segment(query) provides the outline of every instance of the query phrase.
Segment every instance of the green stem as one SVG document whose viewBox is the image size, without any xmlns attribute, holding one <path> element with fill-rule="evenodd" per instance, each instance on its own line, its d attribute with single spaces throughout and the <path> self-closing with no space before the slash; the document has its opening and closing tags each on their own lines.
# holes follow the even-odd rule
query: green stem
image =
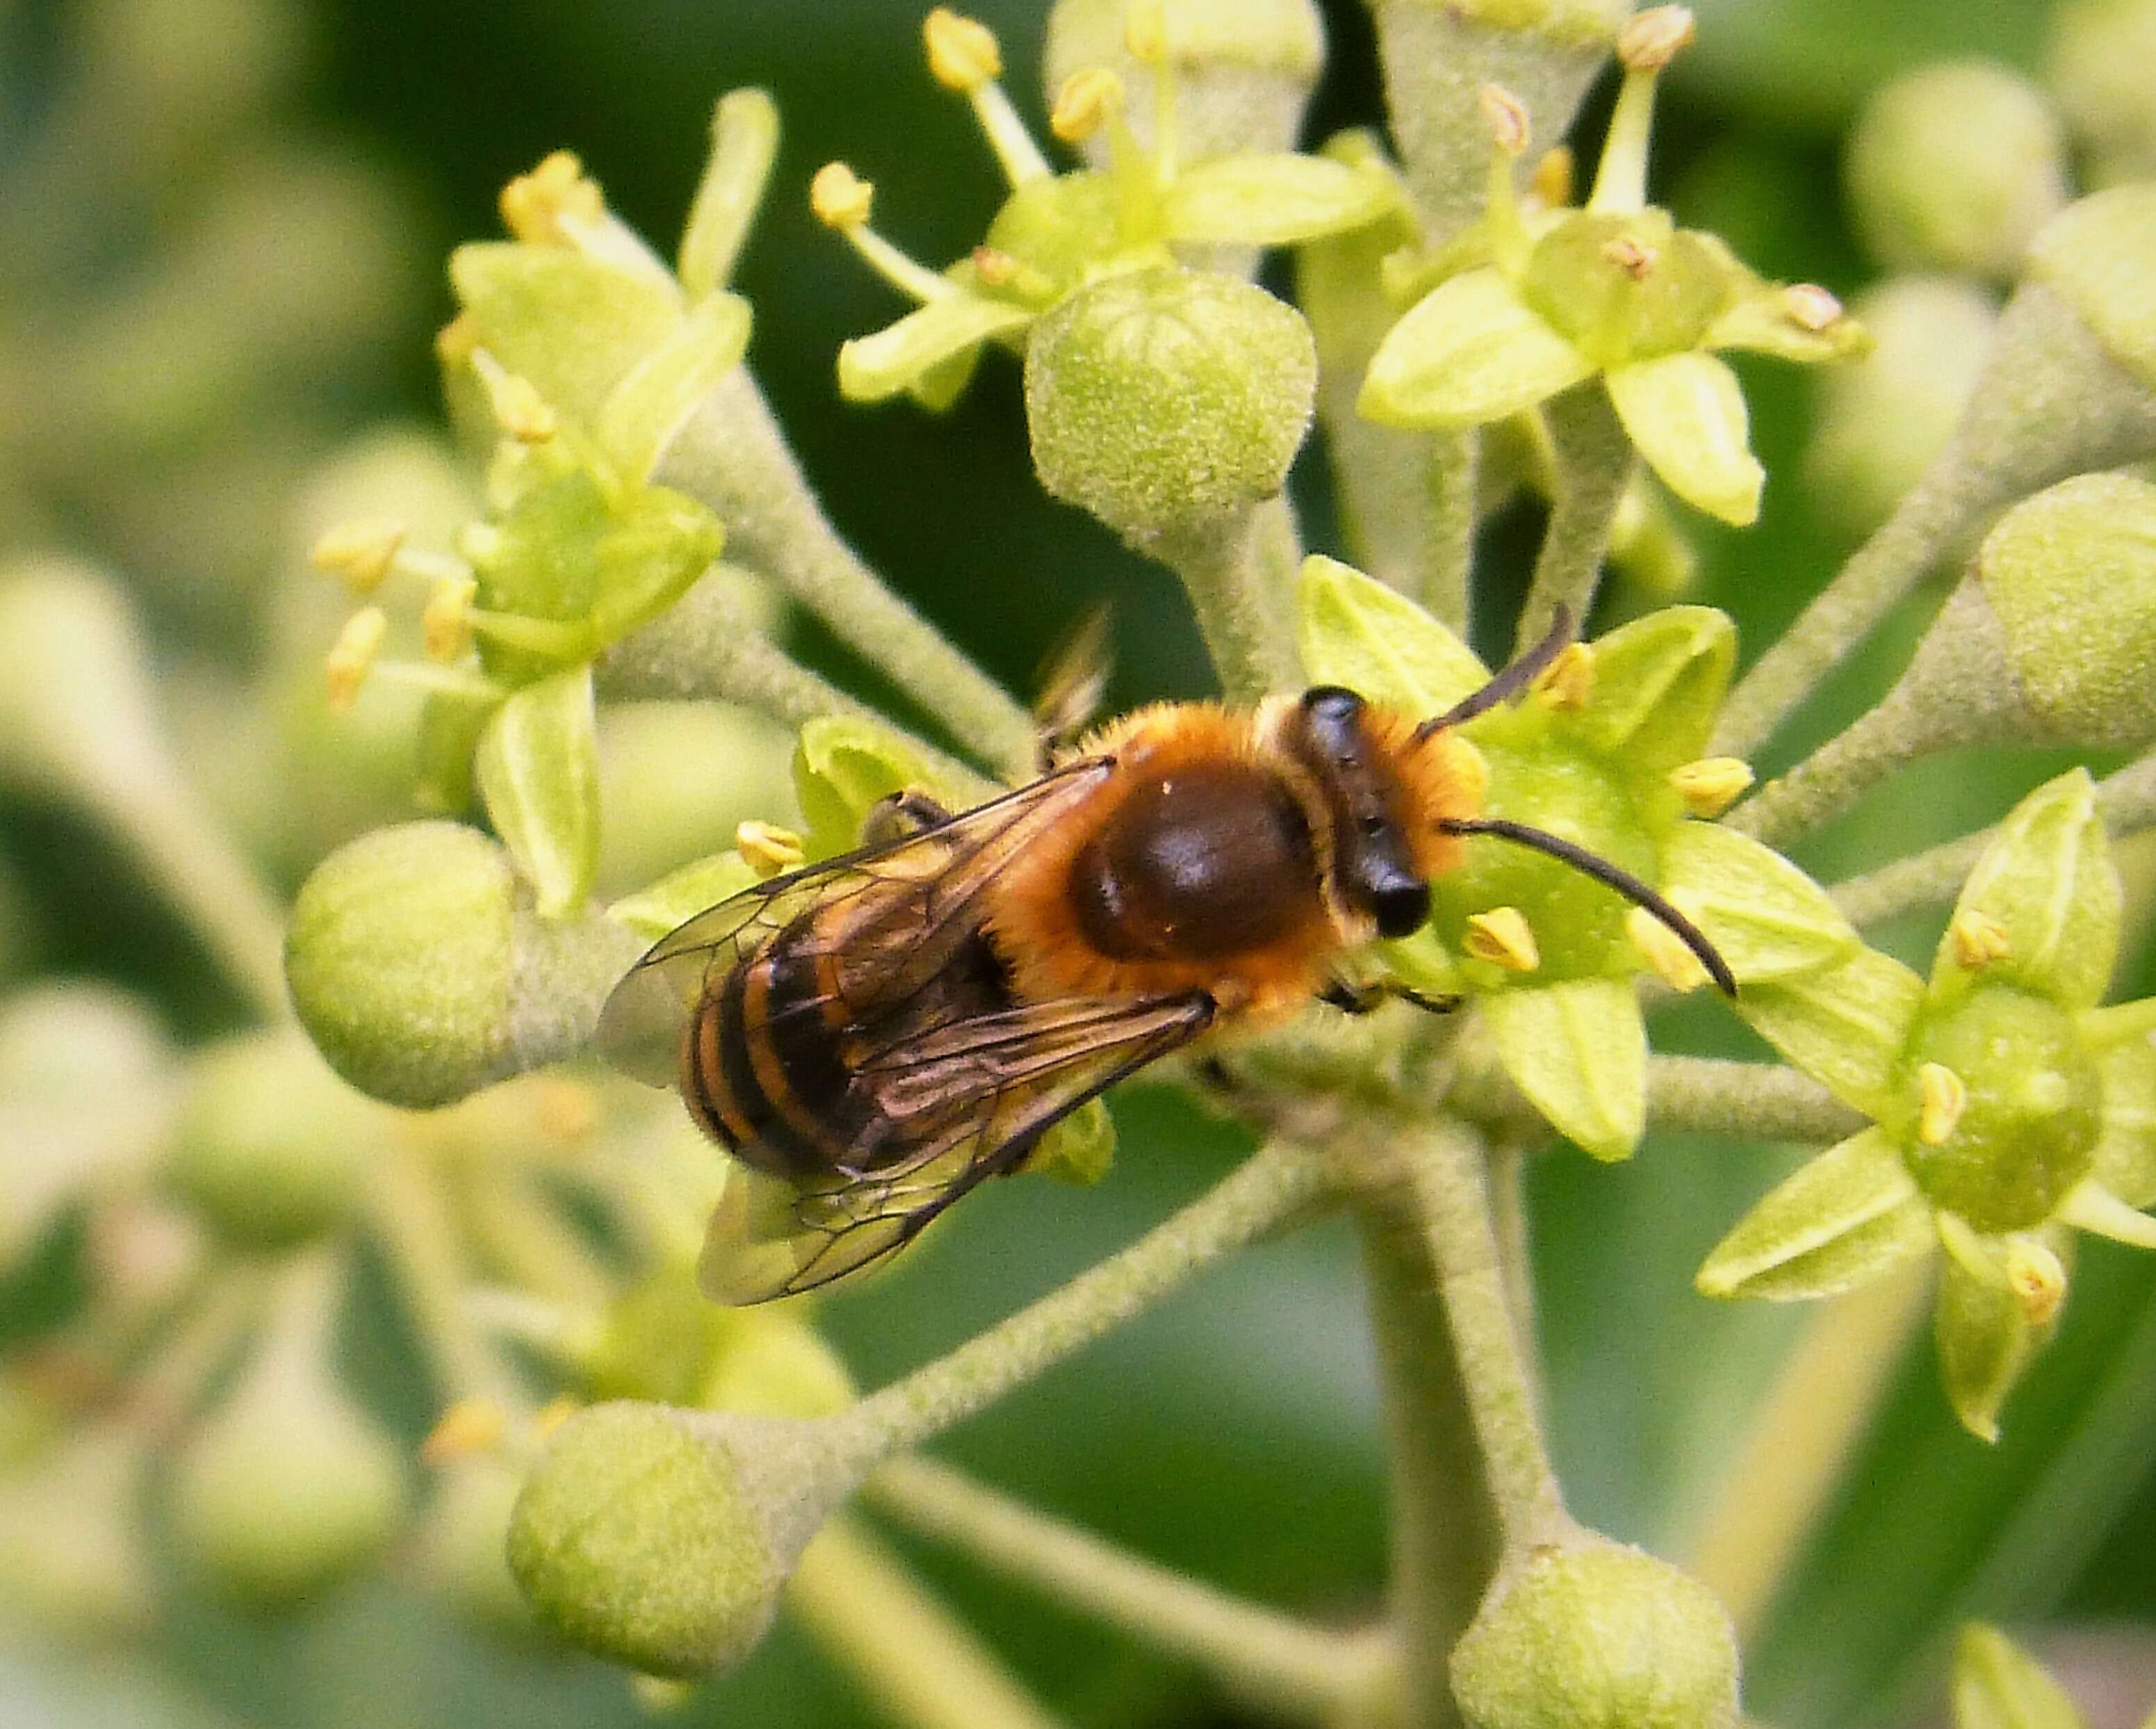
<svg viewBox="0 0 2156 1729">
<path fill-rule="evenodd" d="M 218 1269 L 181 1307 L 131 1387 L 131 1409 L 153 1436 L 173 1433 L 194 1413 L 213 1378 L 230 1361 L 241 1341 L 261 1320 L 271 1294 L 268 1268 L 252 1263 L 230 1263 Z"/>
<path fill-rule="evenodd" d="M 1240 519 L 1164 533 L 1145 548 L 1177 573 L 1189 595 L 1198 623 L 1224 692 L 1232 701 L 1250 703 L 1270 693 L 1294 688 L 1301 682 L 1289 620 L 1294 572 L 1300 561 L 1300 539 L 1291 510 L 1282 497 L 1255 506 Z"/>
<path fill-rule="evenodd" d="M 1376 1350 L 1389 1464 L 1391 1612 L 1397 1629 L 1405 1723 L 1412 1729 L 1455 1729 L 1460 1721 L 1449 1685 L 1450 1652 L 1467 1628 L 1498 1565 L 1501 1547 L 1493 1503 L 1424 1233 L 1415 1219 L 1374 1196 L 1357 1210 Z"/>
<path fill-rule="evenodd" d="M 987 1567 L 1101 1619 L 1154 1648 L 1200 1665 L 1238 1696 L 1273 1716 L 1323 1721 L 1341 1712 L 1367 1711 L 1391 1681 L 1389 1642 L 1381 1638 L 1326 1632 L 1286 1614 L 1244 1601 L 1137 1556 L 986 1487 L 941 1464 L 915 1455 L 891 1460 L 867 1481 L 865 1495 L 882 1512 L 924 1536 L 956 1546 Z"/>
<path fill-rule="evenodd" d="M 616 698 L 714 698 L 757 709 L 792 728 L 829 715 L 850 716 L 874 723 L 904 743 L 952 786 L 973 788 L 983 799 L 993 794 L 995 784 L 793 661 L 766 635 L 740 590 L 748 574 L 717 568 L 659 619 L 613 647 L 598 664 L 601 693 Z M 1029 779 L 1033 765 L 1029 754 L 1024 775 Z"/>
<path fill-rule="evenodd" d="M 1854 924 L 1870 926 L 1919 907 L 1953 899 L 1979 858 L 1997 836 L 1995 826 L 1928 849 L 1834 887 L 1830 892 L 1837 906 Z M 2122 768 L 2099 783 L 2097 805 L 2113 838 L 2122 838 L 2156 826 L 2156 754 L 2150 754 Z"/>
<path fill-rule="evenodd" d="M 1519 620 L 1516 647 L 1523 651 L 1546 635 L 1558 605 L 1568 607 L 1576 625 L 1584 627 L 1596 593 L 1618 508 L 1637 464 L 1637 455 L 1600 382 L 1592 379 L 1553 399 L 1544 407 L 1554 466 L 1553 500 L 1548 522 Z"/>
<path fill-rule="evenodd" d="M 1503 1261 L 1494 1224 L 1481 1144 L 1463 1122 L 1440 1119 L 1403 1129 L 1400 1145 L 1409 1184 L 1426 1238 L 1482 1460 L 1507 1550 L 1517 1552 L 1532 1545 L 1560 1540 L 1573 1529 L 1542 1433 L 1533 1389 L 1506 1288 Z"/>
<path fill-rule="evenodd" d="M 659 477 L 702 499 L 726 522 L 732 547 L 824 622 L 841 641 L 880 671 L 970 750 L 1014 780 L 1031 774 L 1036 744 L 1031 717 L 865 565 L 827 519 L 754 380 L 744 367 L 737 368 L 670 449 Z"/>
<path fill-rule="evenodd" d="M 914 1446 L 964 1419 L 1144 1310 L 1210 1263 L 1271 1228 L 1326 1193 L 1330 1179 L 1322 1160 L 1285 1143 L 1260 1150 L 1212 1191 L 1128 1247 L 946 1356 L 870 1396 L 831 1421 L 874 1458 Z"/>
<path fill-rule="evenodd" d="M 516 1404 L 509 1377 L 463 1301 L 470 1272 L 463 1244 L 455 1237 L 450 1202 L 418 1153 L 406 1145 L 386 1145 L 371 1168 L 367 1200 L 371 1222 L 398 1284 L 397 1287 L 434 1368 L 436 1394 L 444 1405 L 462 1399 L 490 1399 L 512 1407 Z"/>
<path fill-rule="evenodd" d="M 1686 1568 L 1722 1600 L 1742 1634 L 1758 1626 L 1840 1484 L 1841 1473 L 1902 1365 L 1907 1345 L 1928 1310 L 1930 1273 L 1926 1266 L 1907 1270 L 1823 1304 L 1783 1362 L 1691 1544 Z"/>
<path fill-rule="evenodd" d="M 961 1622 L 860 1526 L 841 1515 L 829 1521 L 804 1551 L 787 1587 L 787 1607 L 829 1654 L 843 1665 L 890 1720 L 913 1729 L 1055 1729 L 1058 1721 L 1029 1696 Z"/>
<path fill-rule="evenodd" d="M 1827 1144 L 1846 1137 L 1863 1126 L 1866 1119 L 1836 1100 L 1823 1086 L 1797 1070 L 1781 1064 L 1659 1055 L 1649 1058 L 1647 1108 L 1650 1124 L 1655 1130 L 1717 1135 L 1750 1140 L 1785 1140 Z"/>
<path fill-rule="evenodd" d="M 1429 434 L 1426 519 L 1420 563 L 1419 599 L 1434 615 L 1464 638 L 1471 627 L 1472 554 L 1476 527 L 1480 478 L 1481 432 L 1477 429 Z"/>
</svg>

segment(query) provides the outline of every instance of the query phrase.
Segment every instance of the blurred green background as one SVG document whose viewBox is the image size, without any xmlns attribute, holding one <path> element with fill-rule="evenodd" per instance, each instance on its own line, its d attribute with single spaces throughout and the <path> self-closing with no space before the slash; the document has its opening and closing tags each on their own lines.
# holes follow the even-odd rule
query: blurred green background
<svg viewBox="0 0 2156 1729">
<path fill-rule="evenodd" d="M 553 147 L 574 147 L 627 219 L 662 241 L 673 234 L 701 166 L 711 101 L 725 87 L 760 83 L 780 101 L 784 153 L 738 283 L 759 312 L 751 360 L 841 530 L 970 651 L 1017 688 L 1090 599 L 1115 603 L 1116 703 L 1206 688 L 1194 634 L 1172 581 L 1033 483 L 1013 368 L 992 363 L 951 415 L 841 404 L 830 372 L 839 342 L 890 319 L 893 297 L 808 216 L 803 188 L 818 163 L 842 156 L 878 183 L 878 223 L 921 258 L 941 261 L 973 245 L 999 194 L 968 114 L 926 76 L 912 0 L 622 0 L 612 6 L 495 0 L 12 0 L 0 11 L 0 548 L 66 549 L 121 571 L 146 612 L 190 769 L 215 790 L 244 741 L 218 706 L 259 671 L 300 569 L 298 503 L 342 441 L 385 422 L 438 419 L 429 336 L 452 311 L 440 260 L 456 239 L 495 233 L 495 192 Z M 2004 1443 L 1987 1450 L 1953 1423 L 1922 1342 L 1818 1546 L 1763 1630 L 1747 1699 L 1758 1716 L 1794 1726 L 1904 1720 L 1938 1680 L 1936 1633 L 1961 1614 L 2063 1619 L 2156 1615 L 2156 1267 L 2091 1243 L 2061 1337 L 2012 1403 Z M 1255 1252 L 952 1438 L 947 1453 L 987 1478 L 1198 1574 L 1326 1617 L 1366 1613 L 1383 1588 L 1385 1522 L 1372 1367 L 1348 1238 L 1334 1227 Z M 1532 1196 L 1559 1463 L 1582 1517 L 1621 1536 L 1676 1551 L 1799 1317 L 1698 1299 L 1691 1269 L 1794 1153 L 1684 1139 L 1613 1171 L 1562 1153 L 1538 1163 Z M 12 1722 L 593 1725 L 638 1720 L 621 1679 L 592 1665 L 488 1645 L 392 1579 L 359 1585 L 295 1622 L 264 1624 L 186 1598 L 157 1639 L 128 1652 L 34 1653 L 0 1624 L 0 1711 Z M 1699 46 L 1680 64 L 1658 136 L 1657 186 L 1687 224 L 1717 229 L 1763 271 L 1853 291 L 1868 279 L 1837 195 L 1837 137 L 1866 89 L 1924 59 L 1976 52 L 2037 66 L 2049 24 L 2040 0 L 1702 0 Z M 1098 1191 L 1013 1183 L 867 1293 L 831 1301 L 829 1328 L 865 1384 L 916 1363 L 1085 1265 L 1216 1176 L 1240 1143 L 1158 1087 L 1120 1099 L 1120 1163 Z M 105 975 L 141 989 L 186 1037 L 240 1024 L 242 1011 L 187 933 L 80 817 L 11 789 L 0 800 L 8 954 L 16 970 Z M 1245 1721 L 1192 1675 L 933 1553 L 908 1549 L 1003 1654 L 1076 1722 L 1197 1726 Z M 1802 488 L 1810 382 L 1761 365 L 1745 378 L 1771 485 L 1760 527 L 1742 536 L 1688 518 L 1705 563 L 1697 597 L 1732 610 L 1756 642 L 1783 625 L 1846 549 Z M 1991 819 L 2061 759 L 1998 752 L 1932 765 L 1869 800 L 1803 855 L 1822 879 Z M 681 1721 L 785 1728 L 867 1721 L 847 1685 L 784 1625 L 763 1651 L 694 1697 Z M 1360 6 L 1339 3 L 1310 136 L 1378 117 L 1373 49 Z M 1925 615 L 1918 606 L 1810 711 L 1784 751 L 1816 739 L 1883 687 Z M 430 1420 L 388 1321 L 351 1340 L 357 1377 L 415 1440 Z M 1001 34 L 1014 93 L 1037 122 L 1041 6 L 998 0 L 976 8 Z M 0 1296 L 0 1339 L 32 1332 L 64 1297 L 65 1233 Z M 1491 526 L 1485 612 L 1494 647 L 1536 523 L 1516 512 Z M 1336 548 L 1315 450 L 1296 476 L 1313 545 Z M 1671 1025 L 1686 1048 L 1748 1051 L 1704 1013 Z M 2122 992 L 2156 988 L 2144 941 Z M 812 641 L 809 655 L 867 691 L 861 672 Z M 1913 954 L 1936 934 L 1919 919 L 1893 934 Z M 288 888 L 311 860 L 265 858 Z"/>
</svg>

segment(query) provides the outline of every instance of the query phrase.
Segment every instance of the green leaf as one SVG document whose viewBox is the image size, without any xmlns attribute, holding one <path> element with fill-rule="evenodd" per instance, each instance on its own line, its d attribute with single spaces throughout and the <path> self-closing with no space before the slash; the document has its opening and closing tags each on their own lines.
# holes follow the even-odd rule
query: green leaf
<svg viewBox="0 0 2156 1729">
<path fill-rule="evenodd" d="M 1502 990 L 1477 998 L 1507 1073 L 1554 1128 L 1592 1155 L 1609 1162 L 1628 1158 L 1637 1146 L 1645 1122 L 1645 1034 L 1635 994 L 1630 983 L 1608 979 L 1585 979 L 1554 985 Z"/>
<path fill-rule="evenodd" d="M 450 279 L 479 340 L 509 372 L 526 378 L 551 404 L 586 425 L 596 425 L 610 395 L 624 377 L 671 332 L 682 314 L 679 297 L 663 283 L 564 248 L 502 242 L 470 244 L 456 249 L 450 260 Z"/>
<path fill-rule="evenodd" d="M 608 905 L 606 915 L 654 943 L 697 915 L 752 886 L 760 877 L 737 851 L 729 850 L 684 866 L 638 892 Z"/>
<path fill-rule="evenodd" d="M 1337 161 L 1303 155 L 1242 153 L 1199 162 L 1178 172 L 1164 195 L 1163 209 L 1168 238 L 1173 242 L 1269 246 L 1307 240 L 1359 227 L 1389 214 L 1399 206 L 1399 193 L 1388 174 L 1359 170 Z"/>
<path fill-rule="evenodd" d="M 1340 561 L 1313 553 L 1303 562 L 1298 584 L 1298 647 L 1305 673 L 1312 682 L 1338 684 L 1411 715 L 1430 716 L 1443 713 L 1487 682 L 1488 670 L 1451 630 L 1396 590 Z"/>
<path fill-rule="evenodd" d="M 842 396 L 854 402 L 879 402 L 911 388 L 937 368 L 995 337 L 1024 327 L 1036 316 L 1032 310 L 1010 302 L 962 291 L 931 301 L 881 331 L 844 342 L 838 358 L 838 378 Z"/>
<path fill-rule="evenodd" d="M 2083 1729 L 2082 1717 L 2062 1688 L 2037 1664 L 1993 1627 L 1973 1624 L 1964 1629 L 1957 1654 L 1952 1686 L 1955 1729 Z"/>
<path fill-rule="evenodd" d="M 1801 1300 L 1832 1295 L 1861 1285 L 1930 1250 L 1934 1240 L 1931 1215 L 1892 1139 L 1876 1129 L 1864 1130 L 1811 1159 L 1763 1198 L 1715 1247 L 1695 1277 L 1696 1286 L 1709 1296 Z"/>
<path fill-rule="evenodd" d="M 1852 959 L 1862 946 L 1861 939 L 1820 887 L 1797 867 L 1761 843 L 1714 824 L 1686 821 L 1678 825 L 1663 846 L 1664 891 L 1677 893 L 1741 982 L 1748 986 L 1784 980 Z"/>
<path fill-rule="evenodd" d="M 1089 1186 L 1102 1180 L 1113 1164 L 1116 1142 L 1115 1125 L 1104 1101 L 1096 1097 L 1049 1130 L 1021 1168 L 1029 1173 L 1038 1173 L 1076 1186 Z"/>
<path fill-rule="evenodd" d="M 1484 267 L 1449 279 L 1424 296 L 1393 327 L 1373 358 L 1358 400 L 1358 412 L 1367 419 L 1389 425 L 1458 428 L 1486 424 L 1525 409 L 1591 376 L 1594 368 L 1583 354 L 1522 301 L 1509 281 L 1495 269 Z"/>
<path fill-rule="evenodd" d="M 1943 1386 L 1961 1424 L 1980 1440 L 1994 1443 L 1999 1437 L 1999 1413 L 2035 1354 L 2049 1337 L 2052 1328 L 2032 1326 L 2009 1280 L 2003 1245 L 1999 1239 L 1980 1237 L 1952 1213 L 1938 1215 L 1940 1239 L 1946 1251 L 1933 1320 Z"/>
<path fill-rule="evenodd" d="M 1876 1118 L 1897 1109 L 1902 1056 L 1923 996 L 1923 984 L 1902 964 L 1868 948 L 1861 947 L 1835 964 L 1747 986 L 1736 1005 L 1738 1014 L 1793 1064 L 1818 1080 L 1846 1104 Z"/>
<path fill-rule="evenodd" d="M 1749 450 L 1748 415 L 1741 389 L 1731 368 L 1709 353 L 1689 350 L 1613 368 L 1606 375 L 1607 387 L 1621 422 L 1643 458 L 1672 491 L 1702 510 L 1739 527 L 1756 521 L 1765 473 Z"/>
<path fill-rule="evenodd" d="M 1634 783 L 1666 792 L 1662 781 L 1671 769 L 1703 756 L 1736 660 L 1736 631 L 1727 615 L 1714 609 L 1689 605 L 1661 609 L 1594 641 L 1595 680 L 1592 698 L 1573 723 L 1588 746 L 1613 759 Z"/>
<path fill-rule="evenodd" d="M 2076 768 L 2033 791 L 2012 810 L 1966 881 L 1956 907 L 1956 916 L 1975 915 L 1994 921 L 2007 933 L 2007 953 L 1983 969 L 1986 980 L 2010 983 L 2073 1010 L 2093 1007 L 2108 985 L 2118 945 L 2123 897 L 2102 821 L 2096 810 L 2094 783 L 2085 769 Z M 1951 930 L 1941 943 L 1933 966 L 1934 990 L 1964 983 L 1970 975 L 1956 963 Z"/>
<path fill-rule="evenodd" d="M 639 485 L 649 480 L 679 430 L 746 354 L 752 320 L 748 303 L 737 296 L 720 291 L 705 298 L 648 350 L 611 392 L 597 423 L 597 439 L 624 480 Z"/>
<path fill-rule="evenodd" d="M 477 783 L 495 830 L 535 891 L 537 910 L 543 918 L 562 918 L 581 909 L 590 893 L 597 867 L 600 817 L 598 767 L 590 667 L 584 666 L 547 677 L 514 692 L 497 709 L 480 737 L 475 759 Z"/>
<path fill-rule="evenodd" d="M 807 826 L 807 856 L 812 862 L 852 849 L 860 842 L 862 821 L 873 805 L 893 793 L 932 787 L 932 780 L 915 753 L 875 723 L 850 717 L 823 717 L 803 726 L 793 764 L 797 795 Z"/>
</svg>

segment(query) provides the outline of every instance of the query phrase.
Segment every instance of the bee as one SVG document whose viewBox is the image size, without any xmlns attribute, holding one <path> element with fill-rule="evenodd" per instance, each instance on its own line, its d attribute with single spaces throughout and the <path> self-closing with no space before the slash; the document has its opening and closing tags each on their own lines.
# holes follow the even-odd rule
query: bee
<svg viewBox="0 0 2156 1729">
<path fill-rule="evenodd" d="M 679 1091 L 696 1121 L 766 1182 L 729 1183 L 714 1234 L 731 1252 L 706 1282 L 726 1301 L 757 1301 L 818 1286 L 891 1255 L 981 1181 L 1020 1167 L 1051 1127 L 1118 1082 L 1203 1039 L 1279 1021 L 1319 998 L 1357 1006 L 1335 975 L 1344 955 L 1373 939 L 1409 936 L 1428 918 L 1432 881 L 1457 864 L 1468 836 L 1494 836 L 1554 855 L 1643 906 L 1690 946 L 1726 992 L 1737 987 L 1721 957 L 1691 921 L 1644 883 L 1557 836 L 1481 814 L 1481 764 L 1457 728 L 1523 692 L 1570 639 L 1563 618 L 1547 640 L 1450 711 L 1423 719 L 1324 686 L 1239 713 L 1204 702 L 1156 705 L 1106 726 L 1031 784 L 955 815 L 911 792 L 877 808 L 862 848 L 763 882 L 695 917 L 659 943 L 615 989 L 601 1018 L 600 1041 L 621 1068 Z"/>
</svg>

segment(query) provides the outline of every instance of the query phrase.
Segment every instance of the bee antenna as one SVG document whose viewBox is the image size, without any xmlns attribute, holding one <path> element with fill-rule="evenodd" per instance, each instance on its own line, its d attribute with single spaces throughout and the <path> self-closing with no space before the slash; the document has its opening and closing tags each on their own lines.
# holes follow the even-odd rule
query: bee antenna
<svg viewBox="0 0 2156 1729">
<path fill-rule="evenodd" d="M 1698 927 L 1654 888 L 1602 857 L 1547 831 L 1502 819 L 1444 819 L 1437 825 L 1442 833 L 1463 836 L 1481 835 L 1507 840 L 1552 857 L 1609 888 L 1647 912 L 1676 934 L 1702 962 L 1719 989 L 1732 998 L 1738 995 L 1738 983 L 1725 960 Z"/>
<path fill-rule="evenodd" d="M 1413 738 L 1419 744 L 1439 733 L 1463 723 L 1520 695 L 1575 640 L 1575 624 L 1568 608 L 1561 604 L 1553 609 L 1550 630 L 1537 645 L 1490 678 L 1481 687 L 1450 709 L 1418 725 Z"/>
</svg>

